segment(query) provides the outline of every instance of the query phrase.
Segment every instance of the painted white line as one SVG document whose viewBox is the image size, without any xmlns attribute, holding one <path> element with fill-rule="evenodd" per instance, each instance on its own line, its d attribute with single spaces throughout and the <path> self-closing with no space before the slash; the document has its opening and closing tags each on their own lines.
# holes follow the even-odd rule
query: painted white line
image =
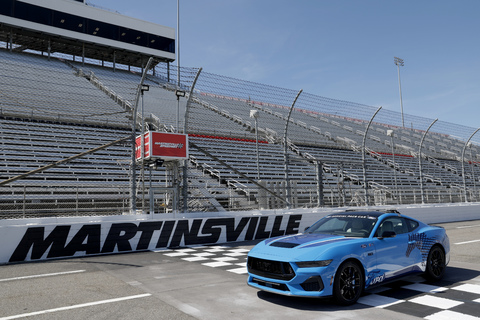
<svg viewBox="0 0 480 320">
<path fill-rule="evenodd" d="M 457 245 L 467 244 L 471 243 L 480 242 L 480 239 L 476 240 L 474 240 L 462 242 L 456 243 L 454 244 Z"/>
<path fill-rule="evenodd" d="M 430 306 L 445 310 L 448 309 L 455 307 L 464 303 L 464 302 L 449 299 L 436 297 L 435 296 L 425 295 L 427 296 L 423 296 L 416 298 L 408 300 L 410 302 L 411 302 L 423 305 Z"/>
<path fill-rule="evenodd" d="M 456 227 L 457 229 L 472 228 L 476 227 L 480 227 L 480 225 L 473 225 L 469 226 L 462 226 Z"/>
<path fill-rule="evenodd" d="M 0 282 L 3 282 L 21 280 L 28 279 L 46 277 L 62 275 L 73 274 L 78 273 L 85 272 L 85 270 L 76 270 L 74 271 L 60 272 L 56 273 L 42 274 L 26 276 L 3 279 L 0 279 Z"/>
<path fill-rule="evenodd" d="M 148 292 L 147 294 L 143 294 L 112 299 L 97 301 L 88 303 L 80 304 L 69 306 L 57 308 L 44 310 L 35 312 L 21 314 L 4 317 L 0 318 L 0 320 L 7 320 L 16 319 L 51 313 L 55 312 L 64 311 L 80 308 L 87 307 L 104 304 L 117 302 L 135 299 L 151 296 Z"/>
<path fill-rule="evenodd" d="M 474 316 L 463 314 L 461 313 L 448 310 L 446 310 L 428 316 L 423 319 L 432 320 L 453 320 L 451 319 L 460 320 L 476 320 L 480 319 L 480 318 Z"/>
</svg>

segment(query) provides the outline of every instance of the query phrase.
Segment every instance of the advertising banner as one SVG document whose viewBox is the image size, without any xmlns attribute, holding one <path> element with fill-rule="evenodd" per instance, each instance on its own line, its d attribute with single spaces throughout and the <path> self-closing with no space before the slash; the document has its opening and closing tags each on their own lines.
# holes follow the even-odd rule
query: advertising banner
<svg viewBox="0 0 480 320">
<path fill-rule="evenodd" d="M 146 132 L 144 135 L 144 159 L 149 160 L 162 159 L 166 161 L 171 160 L 177 160 L 188 159 L 188 135 L 184 134 L 157 132 Z M 136 159 L 137 161 L 141 160 L 141 146 L 142 142 L 141 136 L 136 136 Z"/>
</svg>

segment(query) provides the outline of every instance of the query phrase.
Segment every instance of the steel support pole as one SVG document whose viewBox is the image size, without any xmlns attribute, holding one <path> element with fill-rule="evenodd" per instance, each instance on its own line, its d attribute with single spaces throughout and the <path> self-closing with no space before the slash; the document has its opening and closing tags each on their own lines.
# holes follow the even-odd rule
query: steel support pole
<svg viewBox="0 0 480 320">
<path fill-rule="evenodd" d="M 176 39 L 176 50 L 177 72 L 177 90 L 181 90 L 180 67 L 180 43 L 179 39 L 180 33 L 180 7 L 179 0 L 177 0 L 177 18 Z M 180 107 L 179 98 L 177 95 L 177 100 L 176 119 L 176 123 L 175 132 L 179 132 L 179 116 L 180 110 L 179 112 Z"/>
<path fill-rule="evenodd" d="M 475 175 L 474 170 L 475 165 L 473 160 L 472 151 L 471 147 L 470 148 L 470 158 L 472 162 L 470 168 L 471 168 L 473 184 L 473 188 L 474 200 L 478 199 L 477 198 L 476 191 L 476 179 Z M 471 145 L 471 143 L 469 144 Z"/>
<path fill-rule="evenodd" d="M 399 88 L 400 100 L 401 109 L 402 125 L 403 129 L 405 127 L 404 120 L 403 106 L 402 93 L 401 87 L 400 70 L 399 66 L 404 66 L 404 60 L 400 58 L 396 57 L 394 57 L 394 62 L 397 67 L 398 75 Z"/>
<path fill-rule="evenodd" d="M 182 178 L 183 184 L 182 183 L 183 204 L 183 211 L 185 214 L 188 210 L 188 159 L 184 161 Z M 190 89 L 185 108 L 184 123 L 183 133 L 188 135 L 188 115 L 190 103 L 192 98 L 194 89 L 200 74 L 203 68 L 200 68 L 197 73 Z"/>
<path fill-rule="evenodd" d="M 419 174 L 420 178 L 421 196 L 421 200 L 423 205 L 425 203 L 424 186 L 423 182 L 422 161 L 422 148 L 424 140 L 426 136 L 426 135 L 430 129 L 438 119 L 435 119 L 424 133 L 421 140 L 419 148 Z"/>
<path fill-rule="evenodd" d="M 288 126 L 289 124 L 292 111 L 297 100 L 301 93 L 302 93 L 303 89 L 301 89 L 296 96 L 289 111 L 287 119 L 285 125 L 283 141 L 284 145 L 284 162 L 285 172 L 286 190 L 285 195 L 286 193 L 286 198 L 287 208 L 290 209 L 291 205 L 291 195 L 289 175 L 289 168 L 288 161 L 289 163 L 288 154 L 288 140 L 287 142 Z"/>
<path fill-rule="evenodd" d="M 464 161 L 465 151 L 467 147 L 467 146 L 471 139 L 480 129 L 480 128 L 479 128 L 475 130 L 466 142 L 462 150 L 462 155 L 461 159 L 462 163 L 462 170 L 463 186 L 463 190 L 464 194 L 465 202 L 468 202 L 467 195 L 466 179 L 465 174 L 465 168 Z"/>
<path fill-rule="evenodd" d="M 141 209 L 143 214 L 145 210 L 145 166 L 144 168 L 145 162 L 145 127 L 144 106 L 144 91 L 142 87 L 141 92 L 141 118 L 142 116 L 141 123 L 141 178 L 142 186 L 141 184 L 142 200 L 142 207 Z"/>
<path fill-rule="evenodd" d="M 377 114 L 382 108 L 381 105 L 375 112 L 368 123 L 365 131 L 364 134 L 362 145 L 362 159 L 363 175 L 364 183 L 365 199 L 365 203 L 368 207 L 369 204 L 368 195 L 368 185 L 366 169 L 366 161 L 365 157 L 366 149 L 365 144 L 366 146 L 366 139 L 369 128 L 373 120 Z"/>
<path fill-rule="evenodd" d="M 146 77 L 148 71 L 153 62 L 153 57 L 150 57 L 143 71 L 141 80 L 137 88 L 135 100 L 134 107 L 132 111 L 132 146 L 131 163 L 130 186 L 130 208 L 131 214 L 136 213 L 136 138 L 137 116 L 138 106 L 143 84 Z"/>
<path fill-rule="evenodd" d="M 400 101 L 401 109 L 402 125 L 403 129 L 405 127 L 404 118 L 403 105 L 402 92 L 401 85 L 400 72 L 399 65 L 397 65 L 398 73 L 399 89 Z"/>
</svg>

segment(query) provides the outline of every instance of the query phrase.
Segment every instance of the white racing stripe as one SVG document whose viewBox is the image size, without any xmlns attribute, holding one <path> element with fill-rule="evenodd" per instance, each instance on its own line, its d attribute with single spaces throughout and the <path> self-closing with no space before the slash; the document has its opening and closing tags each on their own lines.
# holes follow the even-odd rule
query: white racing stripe
<svg viewBox="0 0 480 320">
<path fill-rule="evenodd" d="M 0 282 L 14 281 L 19 280 L 29 279 L 54 276 L 62 275 L 73 274 L 78 273 L 85 272 L 85 270 L 75 270 L 73 271 L 59 272 L 55 273 L 43 274 L 34 275 L 18 277 L 4 279 L 0 279 Z"/>
<path fill-rule="evenodd" d="M 128 300 L 142 298 L 147 297 L 152 295 L 147 293 L 148 294 L 143 294 L 112 299 L 97 301 L 88 303 L 80 304 L 69 306 L 57 308 L 22 314 L 9 316 L 0 318 L 0 320 L 7 320 L 23 318 L 50 313 L 69 310 L 86 307 L 98 305 L 123 301 Z"/>
</svg>

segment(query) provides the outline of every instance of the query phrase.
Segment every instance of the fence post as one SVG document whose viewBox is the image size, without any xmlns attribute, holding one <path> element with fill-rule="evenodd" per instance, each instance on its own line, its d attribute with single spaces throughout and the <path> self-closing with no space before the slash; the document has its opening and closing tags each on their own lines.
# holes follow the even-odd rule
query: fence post
<svg viewBox="0 0 480 320">
<path fill-rule="evenodd" d="M 184 160 L 182 179 L 182 184 L 183 204 L 183 211 L 184 213 L 188 212 L 188 159 Z M 187 129 L 188 131 L 188 123 L 187 125 L 189 108 L 195 86 L 199 76 L 203 68 L 200 68 L 197 73 L 191 86 L 185 109 L 184 128 L 183 133 L 188 134 Z"/>
<path fill-rule="evenodd" d="M 478 129 L 476 129 L 466 142 L 462 150 L 462 158 L 461 156 L 462 168 L 463 185 L 463 189 L 465 200 L 465 202 L 468 202 L 467 195 L 467 191 L 465 174 L 465 170 L 464 159 L 466 147 L 467 147 L 471 139 L 480 129 L 479 127 Z"/>
<path fill-rule="evenodd" d="M 366 170 L 366 162 L 365 155 L 366 149 L 365 147 L 367 134 L 370 126 L 374 118 L 377 114 L 382 108 L 381 106 L 380 106 L 373 115 L 368 123 L 365 131 L 364 134 L 362 145 L 362 160 L 364 184 L 365 196 L 365 203 L 368 207 L 369 204 L 368 195 L 368 186 Z"/>
<path fill-rule="evenodd" d="M 137 88 L 134 107 L 132 111 L 132 119 L 133 117 L 132 126 L 132 149 L 131 162 L 130 189 L 130 208 L 131 214 L 136 214 L 136 137 L 137 115 L 137 111 L 143 83 L 146 77 L 148 71 L 154 59 L 150 57 L 143 71 L 141 80 Z"/>
<path fill-rule="evenodd" d="M 286 184 L 285 189 L 286 200 L 287 204 L 287 208 L 290 209 L 291 205 L 291 194 L 289 177 L 288 154 L 288 146 L 287 137 L 288 127 L 292 111 L 297 100 L 301 93 L 302 93 L 303 89 L 301 89 L 298 93 L 293 102 L 290 108 L 286 121 L 285 125 L 283 141 L 284 145 L 284 156 L 285 176 L 285 180 Z"/>
<path fill-rule="evenodd" d="M 421 140 L 419 148 L 419 170 L 421 193 L 421 200 L 423 205 L 425 202 L 424 187 L 423 183 L 422 170 L 422 148 L 424 140 L 426 136 L 426 135 L 435 122 L 439 119 L 437 118 L 432 122 L 428 128 L 424 133 Z"/>
</svg>

